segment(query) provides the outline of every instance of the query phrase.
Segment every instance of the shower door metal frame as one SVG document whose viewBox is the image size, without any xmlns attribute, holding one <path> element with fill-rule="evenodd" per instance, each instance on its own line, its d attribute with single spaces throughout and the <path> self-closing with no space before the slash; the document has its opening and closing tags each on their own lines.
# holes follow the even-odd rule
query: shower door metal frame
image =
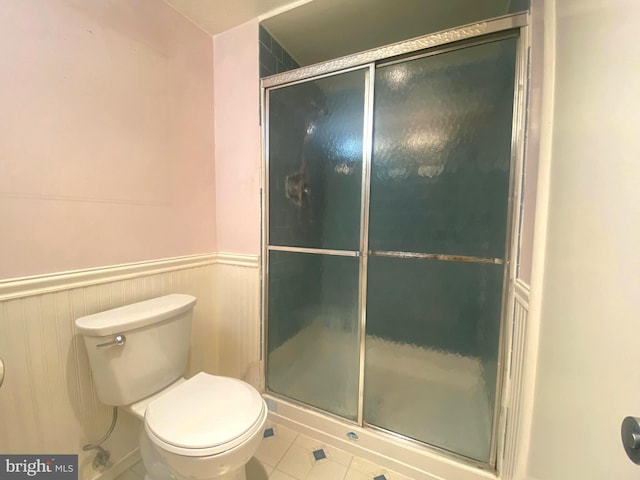
<svg viewBox="0 0 640 480">
<path fill-rule="evenodd" d="M 366 271 L 368 236 L 369 187 L 373 129 L 373 84 L 375 77 L 375 64 L 370 63 L 331 71 L 269 87 L 265 87 L 262 80 L 261 93 L 262 159 L 261 186 L 262 225 L 261 282 L 261 357 L 263 361 L 262 377 L 265 381 L 265 391 L 280 397 L 305 408 L 309 408 L 357 426 L 363 426 L 364 380 L 364 345 L 366 318 Z M 358 250 L 343 250 L 269 245 L 269 194 L 268 189 L 269 153 L 269 97 L 266 91 L 290 86 L 351 72 L 363 70 L 365 74 L 363 121 L 363 146 L 360 209 L 360 238 Z M 359 257 L 358 303 L 359 351 L 357 417 L 355 421 L 286 396 L 270 391 L 266 382 L 268 366 L 268 331 L 267 327 L 268 309 L 268 251 L 278 251 L 338 256 Z"/>
<path fill-rule="evenodd" d="M 518 241 L 525 144 L 526 106 L 529 59 L 528 13 L 518 13 L 435 33 L 267 77 L 261 80 L 261 190 L 262 223 L 261 236 L 261 330 L 260 353 L 266 392 L 293 404 L 337 419 L 342 422 L 368 428 L 388 436 L 431 451 L 472 467 L 497 472 L 499 465 L 499 454 L 504 448 L 504 437 L 498 433 L 506 428 L 505 386 L 508 356 L 511 349 L 510 333 L 514 315 L 508 311 L 512 301 L 517 265 Z M 499 39 L 502 33 L 518 38 L 515 68 L 509 189 L 504 259 L 482 258 L 435 254 L 415 254 L 404 252 L 380 252 L 368 250 L 369 225 L 370 178 L 373 143 L 373 109 L 375 70 L 378 66 L 437 54 Z M 367 263 L 370 255 L 432 259 L 451 261 L 505 264 L 503 282 L 495 398 L 489 462 L 482 462 L 365 422 L 363 417 L 366 321 Z M 360 251 L 320 249 L 269 245 L 269 194 L 268 190 L 269 156 L 269 90 L 288 86 L 361 69 L 369 70 L 365 77 L 360 235 Z M 268 251 L 283 251 L 359 257 L 359 284 L 358 319 L 360 331 L 357 422 L 269 390 L 266 382 L 268 365 Z"/>
</svg>

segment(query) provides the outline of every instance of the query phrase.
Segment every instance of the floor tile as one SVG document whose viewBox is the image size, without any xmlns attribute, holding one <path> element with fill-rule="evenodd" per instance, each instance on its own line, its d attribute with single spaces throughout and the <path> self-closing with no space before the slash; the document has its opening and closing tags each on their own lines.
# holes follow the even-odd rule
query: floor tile
<svg viewBox="0 0 640 480">
<path fill-rule="evenodd" d="M 372 480 L 372 475 L 356 470 L 350 468 L 347 472 L 345 477 L 344 480 Z"/>
<path fill-rule="evenodd" d="M 324 450 L 325 449 L 319 448 L 321 449 L 313 450 L 312 453 L 313 455 L 315 460 L 317 461 L 322 460 L 327 458 L 326 454 Z"/>
<path fill-rule="evenodd" d="M 135 473 L 130 469 L 129 469 L 121 473 L 117 478 L 116 476 L 116 480 L 140 480 L 141 478 L 140 476 Z"/>
<path fill-rule="evenodd" d="M 307 480 L 343 480 L 347 471 L 347 467 L 345 466 L 330 460 L 323 461 L 319 461 L 314 464 L 306 479 Z"/>
<path fill-rule="evenodd" d="M 277 465 L 277 469 L 294 477 L 301 480 L 304 480 L 313 467 L 313 462 L 311 453 L 306 449 L 294 444 L 288 450 L 282 459 Z"/>
<path fill-rule="evenodd" d="M 320 449 L 324 450 L 327 458 L 337 463 L 345 466 L 349 466 L 353 457 L 353 456 L 348 453 L 319 441 L 303 434 L 299 434 L 293 444 L 301 447 L 310 452 Z"/>
<path fill-rule="evenodd" d="M 265 424 L 264 429 L 268 429 L 269 428 L 273 429 L 274 436 L 279 437 L 283 439 L 292 441 L 298 436 L 298 432 L 295 431 L 289 428 L 275 423 L 271 421 L 267 421 Z"/>
<path fill-rule="evenodd" d="M 359 457 L 353 457 L 352 461 L 346 476 L 344 480 L 371 480 L 378 476 L 383 476 L 388 480 L 410 480 L 410 478 L 393 471 L 374 463 Z"/>
<path fill-rule="evenodd" d="M 376 477 L 384 475 L 386 480 L 412 480 L 410 478 L 359 457 L 355 457 L 337 448 L 325 444 L 318 440 L 272 422 L 267 422 L 264 429 L 271 429 L 272 435 L 263 438 L 256 454 L 246 466 L 247 480 L 372 480 Z M 140 460 L 115 480 L 143 480 L 145 473 L 144 464 Z"/>
<path fill-rule="evenodd" d="M 269 475 L 269 480 L 304 480 L 302 479 L 297 479 L 289 475 L 278 470 L 274 470 L 270 476 Z"/>
<path fill-rule="evenodd" d="M 131 470 L 138 475 L 144 478 L 145 474 L 146 476 L 146 471 L 143 463 L 141 459 L 131 467 Z"/>
<path fill-rule="evenodd" d="M 392 471 L 386 471 L 388 472 L 384 474 L 387 478 L 387 480 L 412 480 L 411 478 L 396 472 Z"/>
<path fill-rule="evenodd" d="M 255 457 L 262 463 L 269 466 L 275 467 L 285 454 L 297 436 L 297 433 L 284 427 L 273 425 L 266 428 L 273 428 L 274 435 L 269 437 L 263 438 L 257 451 Z"/>
<path fill-rule="evenodd" d="M 273 467 L 260 462 L 257 458 L 253 457 L 254 458 L 250 459 L 246 466 L 246 476 L 247 480 L 267 480 L 269 476 L 273 470 Z"/>
</svg>

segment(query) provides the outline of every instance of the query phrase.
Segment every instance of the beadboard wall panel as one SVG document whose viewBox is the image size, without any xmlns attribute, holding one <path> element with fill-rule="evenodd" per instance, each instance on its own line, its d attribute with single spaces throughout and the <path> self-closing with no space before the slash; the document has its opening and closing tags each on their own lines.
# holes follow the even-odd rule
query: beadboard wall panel
<svg viewBox="0 0 640 480">
<path fill-rule="evenodd" d="M 505 401 L 508 406 L 506 414 L 506 428 L 503 449 L 504 454 L 501 467 L 502 478 L 506 480 L 516 480 L 516 474 L 518 466 L 518 443 L 520 439 L 520 429 L 524 374 L 527 336 L 526 336 L 529 307 L 529 287 L 518 279 L 515 284 L 512 299 L 513 322 L 511 326 L 511 352 L 509 361 L 506 397 Z"/>
<path fill-rule="evenodd" d="M 74 320 L 81 316 L 170 293 L 187 293 L 199 298 L 194 313 L 191 354 L 188 375 L 203 371 L 218 373 L 218 330 L 216 326 L 215 297 L 216 267 L 215 255 L 202 255 L 192 257 L 71 273 L 17 281 L 0 282 L 0 356 L 4 360 L 6 371 L 5 381 L 0 390 L 0 452 L 8 453 L 80 453 L 80 479 L 94 478 L 99 473 L 91 468 L 94 452 L 82 452 L 82 445 L 98 440 L 110 425 L 112 408 L 99 403 L 92 381 L 84 342 L 75 329 Z M 116 463 L 137 448 L 138 422 L 121 412 L 115 431 L 103 446 L 111 452 L 112 461 Z M 17 284 L 25 286 L 22 293 Z"/>
<path fill-rule="evenodd" d="M 215 313 L 217 334 L 220 341 L 218 345 L 219 374 L 243 379 L 260 391 L 264 391 L 260 354 L 260 270 L 257 256 L 246 255 L 218 254 L 216 269 L 216 300 Z"/>
</svg>

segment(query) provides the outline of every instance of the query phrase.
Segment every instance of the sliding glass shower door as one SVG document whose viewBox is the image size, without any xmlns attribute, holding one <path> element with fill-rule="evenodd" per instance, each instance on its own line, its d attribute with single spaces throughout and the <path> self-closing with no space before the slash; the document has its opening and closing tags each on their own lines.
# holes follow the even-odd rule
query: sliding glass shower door
<svg viewBox="0 0 640 480">
<path fill-rule="evenodd" d="M 268 89 L 266 95 L 267 202 L 267 282 L 265 292 L 267 332 L 267 390 L 371 428 L 387 431 L 485 463 L 490 463 L 498 378 L 501 322 L 508 236 L 514 87 L 517 38 L 511 34 L 403 58 L 373 63 L 354 70 Z"/>
<path fill-rule="evenodd" d="M 379 67 L 376 71 L 370 214 L 365 371 L 364 416 L 365 422 L 484 462 L 489 459 L 496 387 L 510 176 L 516 38 L 511 38 Z"/>
<path fill-rule="evenodd" d="M 366 69 L 354 71 L 272 90 L 268 98 L 269 157 L 268 360 L 267 386 L 272 391 L 352 420 L 357 418 L 360 368 L 359 275 L 360 266 L 362 162 Z"/>
</svg>

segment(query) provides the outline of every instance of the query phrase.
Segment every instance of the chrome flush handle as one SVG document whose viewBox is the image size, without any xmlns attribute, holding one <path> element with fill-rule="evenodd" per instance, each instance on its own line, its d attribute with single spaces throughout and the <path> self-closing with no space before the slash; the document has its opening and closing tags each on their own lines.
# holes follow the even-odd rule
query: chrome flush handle
<svg viewBox="0 0 640 480">
<path fill-rule="evenodd" d="M 621 428 L 621 436 L 624 449 L 631 461 L 637 464 L 640 464 L 640 418 L 628 416 L 623 420 Z"/>
<path fill-rule="evenodd" d="M 126 337 L 123 335 L 118 334 L 120 335 L 116 335 L 112 341 L 96 345 L 96 348 L 100 349 L 102 348 L 106 348 L 116 346 L 121 346 L 125 345 L 126 341 Z"/>
</svg>

